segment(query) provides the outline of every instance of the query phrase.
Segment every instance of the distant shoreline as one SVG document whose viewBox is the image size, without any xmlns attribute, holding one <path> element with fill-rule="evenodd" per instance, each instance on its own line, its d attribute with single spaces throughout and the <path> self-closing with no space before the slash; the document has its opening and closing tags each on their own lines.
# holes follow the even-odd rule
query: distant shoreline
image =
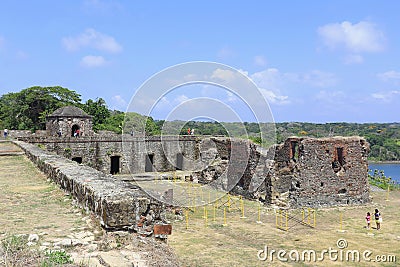
<svg viewBox="0 0 400 267">
<path fill-rule="evenodd" d="M 369 160 L 368 163 L 369 164 L 400 164 L 400 161 L 373 161 Z"/>
</svg>

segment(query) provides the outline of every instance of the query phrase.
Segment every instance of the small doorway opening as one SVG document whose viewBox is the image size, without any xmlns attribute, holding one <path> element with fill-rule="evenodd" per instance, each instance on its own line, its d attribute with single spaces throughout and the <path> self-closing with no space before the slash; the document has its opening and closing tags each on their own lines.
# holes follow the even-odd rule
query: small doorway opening
<svg viewBox="0 0 400 267">
<path fill-rule="evenodd" d="M 345 164 L 343 152 L 343 148 L 341 147 L 337 147 L 337 159 L 341 166 L 343 166 Z"/>
<path fill-rule="evenodd" d="M 72 126 L 71 133 L 71 137 L 74 137 L 80 135 L 78 134 L 80 129 L 79 125 L 75 124 Z"/>
<path fill-rule="evenodd" d="M 291 141 L 290 144 L 290 158 L 295 161 L 298 160 L 299 156 L 298 143 L 297 141 Z"/>
<path fill-rule="evenodd" d="M 114 174 L 112 175 L 119 173 L 120 167 L 120 156 L 111 156 L 110 160 L 111 160 L 110 174 Z"/>
<path fill-rule="evenodd" d="M 82 163 L 82 157 L 74 157 L 73 156 L 72 161 L 74 161 L 80 164 Z"/>
<path fill-rule="evenodd" d="M 148 154 L 147 156 L 146 154 L 145 168 L 145 172 L 152 172 L 153 170 L 154 154 Z"/>
<path fill-rule="evenodd" d="M 182 153 L 178 153 L 177 155 L 176 162 L 176 170 L 183 170 L 183 155 Z"/>
</svg>

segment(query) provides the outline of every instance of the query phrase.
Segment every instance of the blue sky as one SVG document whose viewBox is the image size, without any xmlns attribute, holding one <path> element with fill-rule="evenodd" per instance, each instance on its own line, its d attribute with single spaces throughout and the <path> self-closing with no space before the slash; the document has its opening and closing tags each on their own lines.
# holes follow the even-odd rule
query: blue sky
<svg viewBox="0 0 400 267">
<path fill-rule="evenodd" d="M 400 1 L 339 1 L 114 1 L 106 0 L 34 1 L 2 0 L 0 4 L 0 94 L 16 91 L 36 85 L 45 86 L 59 85 L 81 93 L 83 100 L 103 97 L 111 109 L 125 110 L 134 94 L 147 79 L 162 70 L 177 64 L 193 61 L 207 61 L 218 62 L 232 67 L 245 74 L 255 82 L 268 102 L 275 121 L 340 122 L 399 122 L 400 100 Z M 193 98 L 208 97 L 227 103 L 232 102 L 232 94 L 216 87 L 203 85 L 182 87 L 163 97 L 164 108 L 157 107 L 152 115 L 157 119 L 167 118 L 170 110 Z M 223 114 L 213 105 L 207 108 L 218 114 Z M 252 120 L 251 116 L 243 115 L 241 120 Z M 241 108 L 232 103 L 232 108 L 240 112 Z"/>
</svg>

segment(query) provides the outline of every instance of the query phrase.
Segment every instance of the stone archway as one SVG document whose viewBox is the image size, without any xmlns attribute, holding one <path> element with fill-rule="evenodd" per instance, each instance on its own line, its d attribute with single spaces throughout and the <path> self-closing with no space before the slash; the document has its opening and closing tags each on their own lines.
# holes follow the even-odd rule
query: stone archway
<svg viewBox="0 0 400 267">
<path fill-rule="evenodd" d="M 80 130 L 80 126 L 76 124 L 74 124 L 71 129 L 71 136 L 74 137 L 74 133 L 78 130 Z"/>
</svg>

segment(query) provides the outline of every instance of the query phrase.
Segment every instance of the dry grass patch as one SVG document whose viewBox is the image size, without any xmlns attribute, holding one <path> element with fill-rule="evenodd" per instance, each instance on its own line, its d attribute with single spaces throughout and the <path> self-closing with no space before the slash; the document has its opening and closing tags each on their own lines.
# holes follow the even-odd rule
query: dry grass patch
<svg viewBox="0 0 400 267">
<path fill-rule="evenodd" d="M 337 241 L 341 238 L 347 241 L 348 247 L 342 250 L 345 254 L 347 250 L 372 251 L 371 259 L 375 259 L 375 255 L 392 255 L 397 256 L 396 263 L 378 263 L 361 261 L 357 262 L 331 261 L 326 253 L 324 262 L 292 262 L 284 263 L 277 260 L 276 255 L 272 264 L 276 266 L 376 266 L 396 266 L 400 260 L 400 210 L 398 206 L 400 199 L 400 192 L 391 192 L 388 201 L 386 192 L 372 192 L 373 201 L 367 205 L 350 207 L 318 209 L 316 214 L 316 227 L 312 228 L 297 224 L 293 220 L 289 220 L 289 231 L 277 230 L 275 212 L 262 207 L 261 212 L 261 218 L 262 224 L 256 223 L 258 219 L 258 203 L 251 201 L 244 201 L 245 213 L 246 218 L 239 218 L 243 215 L 240 210 L 233 210 L 227 213 L 227 226 L 223 226 L 223 209 L 217 209 L 215 222 L 213 216 L 213 206 L 206 206 L 208 211 L 207 226 L 204 217 L 204 207 L 197 208 L 195 212 L 189 212 L 189 225 L 186 229 L 185 215 L 177 220 L 172 217 L 174 228 L 173 233 L 168 242 L 175 250 L 184 266 L 271 266 L 271 260 L 260 261 L 257 256 L 258 251 L 263 249 L 267 245 L 269 249 L 290 251 L 295 250 L 301 252 L 305 250 L 314 250 L 319 254 L 322 250 L 337 249 Z M 375 208 L 379 209 L 383 216 L 382 229 L 378 231 L 374 229 L 368 231 L 365 227 L 365 216 L 367 211 L 373 212 Z M 302 218 L 300 210 L 291 210 L 290 214 L 300 219 Z M 345 232 L 340 232 L 340 214 L 342 214 L 342 228 Z M 374 221 L 371 226 L 375 227 Z"/>
<path fill-rule="evenodd" d="M 64 236 L 66 231 L 72 228 L 82 227 L 86 224 L 81 220 L 82 215 L 73 213 L 74 208 L 71 205 L 71 199 L 62 191 L 53 184 L 48 182 L 46 177 L 24 156 L 4 156 L 0 158 L 0 211 L 0 234 L 4 236 L 9 235 L 26 233 L 26 234 L 42 232 L 44 228 L 49 237 L 57 237 Z"/>
</svg>

